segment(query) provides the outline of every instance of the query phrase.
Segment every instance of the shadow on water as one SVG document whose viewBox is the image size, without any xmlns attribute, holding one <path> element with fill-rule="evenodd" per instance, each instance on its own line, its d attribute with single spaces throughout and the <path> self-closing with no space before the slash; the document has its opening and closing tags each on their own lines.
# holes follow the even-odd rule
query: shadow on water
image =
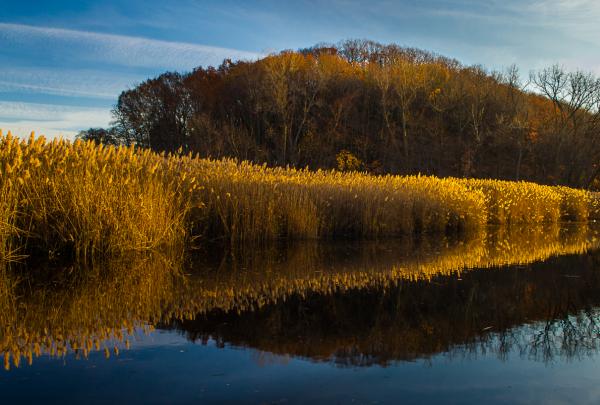
<svg viewBox="0 0 600 405">
<path fill-rule="evenodd" d="M 60 358 L 70 353 L 84 358 L 94 351 L 103 351 L 107 357 L 128 347 L 134 337 L 152 333 L 154 328 L 176 331 L 195 341 L 252 348 L 263 352 L 354 366 L 384 365 L 446 353 L 450 356 L 469 356 L 491 351 L 502 357 L 513 351 L 534 360 L 551 361 L 558 357 L 575 358 L 596 353 L 599 347 L 598 330 L 600 297 L 599 227 L 582 226 L 495 229 L 460 239 L 432 238 L 361 242 L 326 243 L 308 242 L 253 251 L 207 251 L 186 260 L 173 255 L 148 255 L 86 268 L 62 267 L 30 269 L 5 267 L 0 270 L 0 349 L 6 370 L 46 353 Z"/>
</svg>

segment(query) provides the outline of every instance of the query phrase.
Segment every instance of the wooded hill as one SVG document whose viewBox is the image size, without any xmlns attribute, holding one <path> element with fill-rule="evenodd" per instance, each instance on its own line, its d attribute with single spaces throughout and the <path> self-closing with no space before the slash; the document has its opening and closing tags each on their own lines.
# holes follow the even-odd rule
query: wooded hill
<svg viewBox="0 0 600 405">
<path fill-rule="evenodd" d="M 220 157 L 229 156 L 271 165 L 368 171 L 372 173 L 429 174 L 444 176 L 491 178 L 531 181 L 600 189 L 600 80 L 591 74 L 566 71 L 557 65 L 531 74 L 526 81 L 521 79 L 515 66 L 504 72 L 490 72 L 479 66 L 465 66 L 455 60 L 420 50 L 362 40 L 350 40 L 334 45 L 321 45 L 297 51 L 284 51 L 256 61 L 225 61 L 217 68 L 198 68 L 188 74 L 168 72 L 121 93 L 114 111 L 114 126 L 108 129 L 91 129 L 81 133 L 80 137 L 107 143 L 134 144 L 156 150 L 197 152 L 202 156 Z"/>
</svg>

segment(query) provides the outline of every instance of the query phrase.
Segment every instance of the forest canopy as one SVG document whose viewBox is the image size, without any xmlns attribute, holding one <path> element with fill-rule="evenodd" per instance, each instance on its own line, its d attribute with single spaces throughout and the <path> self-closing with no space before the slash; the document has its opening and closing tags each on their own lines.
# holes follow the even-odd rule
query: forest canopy
<svg viewBox="0 0 600 405">
<path fill-rule="evenodd" d="M 188 73 L 167 72 L 121 93 L 113 111 L 114 121 L 112 128 L 83 131 L 78 137 L 108 144 L 131 144 L 159 151 L 184 151 L 212 157 L 232 157 L 270 165 L 367 171 L 373 173 L 417 174 L 522 180 L 600 189 L 600 79 L 588 73 L 567 71 L 557 65 L 532 73 L 524 81 L 515 66 L 503 72 L 490 72 L 480 66 L 466 66 L 455 60 L 417 49 L 381 44 L 366 40 L 348 40 L 335 45 L 319 45 L 297 51 L 285 51 L 254 61 L 225 61 L 218 67 L 198 68 Z"/>
</svg>

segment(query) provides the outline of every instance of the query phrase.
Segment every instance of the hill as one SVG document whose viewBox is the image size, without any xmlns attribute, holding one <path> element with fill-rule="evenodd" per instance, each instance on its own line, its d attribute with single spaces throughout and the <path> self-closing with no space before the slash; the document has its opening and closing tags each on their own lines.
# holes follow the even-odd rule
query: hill
<svg viewBox="0 0 600 405">
<path fill-rule="evenodd" d="M 490 72 L 479 66 L 465 66 L 455 60 L 419 50 L 361 40 L 350 40 L 335 45 L 321 45 L 297 51 L 284 51 L 256 61 L 225 62 L 217 68 L 198 68 L 187 74 L 168 72 L 121 93 L 114 110 L 115 126 L 106 130 L 92 129 L 81 134 L 83 138 L 112 143 L 133 144 L 161 151 L 174 151 L 180 148 L 208 157 L 234 157 L 268 165 L 367 171 L 377 174 L 387 173 L 525 180 L 587 188 L 599 188 L 600 81 L 592 75 L 581 72 L 568 73 L 556 65 L 532 74 L 527 85 L 523 84 L 515 66 L 502 73 Z"/>
</svg>

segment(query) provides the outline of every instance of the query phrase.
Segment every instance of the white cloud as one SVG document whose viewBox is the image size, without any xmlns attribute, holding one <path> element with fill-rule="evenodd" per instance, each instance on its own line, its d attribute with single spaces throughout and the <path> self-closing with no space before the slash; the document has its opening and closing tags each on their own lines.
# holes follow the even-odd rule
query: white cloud
<svg viewBox="0 0 600 405">
<path fill-rule="evenodd" d="M 43 55 L 48 49 L 53 56 L 65 55 L 66 59 L 73 58 L 77 60 L 98 62 L 133 67 L 147 67 L 185 70 L 200 66 L 219 65 L 224 58 L 251 60 L 260 57 L 259 53 L 180 42 L 174 42 L 129 36 L 99 33 L 93 32 L 5 23 L 0 23 L 0 47 L 8 49 L 12 47 L 26 47 L 30 49 L 38 49 Z"/>
<path fill-rule="evenodd" d="M 0 128 L 6 131 L 10 130 L 14 135 L 25 137 L 32 131 L 50 137 L 62 136 L 71 138 L 81 130 L 93 127 L 105 127 L 109 124 L 111 117 L 109 109 L 66 106 L 45 104 L 0 101 Z"/>
<path fill-rule="evenodd" d="M 444 27 L 434 35 L 424 36 L 420 39 L 427 47 L 439 49 L 448 56 L 454 56 L 468 63 L 479 63 L 489 67 L 497 68 L 515 63 L 526 73 L 531 69 L 538 69 L 556 63 L 562 64 L 570 70 L 584 69 L 600 75 L 600 57 L 598 44 L 596 38 L 600 37 L 600 2 L 596 0 L 492 0 L 484 2 L 477 0 L 431 0 L 433 1 L 411 3 L 409 11 L 403 10 L 394 3 L 381 3 L 387 7 L 379 12 L 394 15 L 399 18 L 403 15 L 418 16 L 434 26 L 438 24 Z"/>
<path fill-rule="evenodd" d="M 125 74 L 115 74 L 110 72 L 89 70 L 26 68 L 7 68 L 0 66 L 0 92 L 42 93 L 63 96 L 86 97 L 115 100 L 119 93 L 135 83 L 147 79 L 143 75 Z"/>
<path fill-rule="evenodd" d="M 0 23 L 0 47 L 9 63 L 0 64 L 0 97 L 6 92 L 27 94 L 29 99 L 40 93 L 73 98 L 68 104 L 76 104 L 79 97 L 95 99 L 100 106 L 106 104 L 106 100 L 116 100 L 119 93 L 154 74 L 166 70 L 188 70 L 201 65 L 219 65 L 225 57 L 237 60 L 255 59 L 261 56 L 257 53 L 187 43 L 156 40 L 138 37 L 7 23 Z M 109 108 L 88 108 L 46 104 L 0 101 L 0 128 L 22 135 L 27 135 L 33 130 L 51 137 L 61 135 L 72 137 L 80 130 L 91 127 L 106 126 L 111 122 Z"/>
<path fill-rule="evenodd" d="M 581 40 L 596 40 L 588 35 L 592 33 L 596 36 L 600 33 L 598 22 L 600 18 L 600 3 L 596 0 L 510 0 L 483 2 L 477 0 L 445 1 L 441 0 L 435 9 L 420 8 L 421 10 L 434 14 L 464 19 L 494 22 L 509 28 L 517 25 L 525 27 L 542 27 L 573 36 Z"/>
</svg>

